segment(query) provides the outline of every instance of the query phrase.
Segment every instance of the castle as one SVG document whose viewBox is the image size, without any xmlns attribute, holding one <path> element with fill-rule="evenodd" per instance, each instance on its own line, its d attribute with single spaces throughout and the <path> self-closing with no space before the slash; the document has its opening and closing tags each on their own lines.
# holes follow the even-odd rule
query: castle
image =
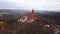
<svg viewBox="0 0 60 34">
<path fill-rule="evenodd" d="M 23 16 L 18 19 L 18 22 L 25 23 L 26 22 L 30 23 L 34 21 L 37 17 L 34 11 L 34 9 L 32 9 L 32 12 L 27 14 L 26 16 Z"/>
</svg>

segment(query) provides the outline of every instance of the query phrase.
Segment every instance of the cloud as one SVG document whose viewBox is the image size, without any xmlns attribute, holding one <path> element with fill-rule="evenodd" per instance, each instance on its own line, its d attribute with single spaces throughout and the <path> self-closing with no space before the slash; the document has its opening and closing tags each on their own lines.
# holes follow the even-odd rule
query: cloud
<svg viewBox="0 0 60 34">
<path fill-rule="evenodd" d="M 33 8 L 36 10 L 55 10 L 53 11 L 57 10 L 60 11 L 60 0 L 0 0 L 0 10 L 1 8 L 5 9 L 3 8 L 7 9 L 11 9 L 9 8 L 14 9 L 27 9 L 31 10 Z"/>
</svg>

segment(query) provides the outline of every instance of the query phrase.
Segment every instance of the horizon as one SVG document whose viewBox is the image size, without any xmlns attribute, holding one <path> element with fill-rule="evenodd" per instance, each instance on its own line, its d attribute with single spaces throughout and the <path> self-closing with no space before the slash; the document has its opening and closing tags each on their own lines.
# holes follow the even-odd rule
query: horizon
<svg viewBox="0 0 60 34">
<path fill-rule="evenodd" d="M 12 10 L 19 11 L 17 10 L 21 11 L 19 10 L 31 12 L 33 10 L 31 9 L 32 10 L 24 9 L 0 9 L 1 10 Z M 38 11 L 43 12 L 60 12 L 60 11 L 50 10 L 36 10 L 34 9 L 35 12 L 40 12 Z"/>
</svg>

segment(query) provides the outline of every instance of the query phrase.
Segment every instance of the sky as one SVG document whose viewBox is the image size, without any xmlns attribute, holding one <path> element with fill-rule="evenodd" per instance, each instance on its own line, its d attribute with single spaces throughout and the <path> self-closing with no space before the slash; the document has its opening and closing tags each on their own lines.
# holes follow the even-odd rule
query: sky
<svg viewBox="0 0 60 34">
<path fill-rule="evenodd" d="M 0 0 L 0 9 L 26 9 L 31 10 L 33 8 L 36 10 L 48 10 L 51 11 L 49 10 L 54 11 L 60 11 L 60 0 Z"/>
</svg>

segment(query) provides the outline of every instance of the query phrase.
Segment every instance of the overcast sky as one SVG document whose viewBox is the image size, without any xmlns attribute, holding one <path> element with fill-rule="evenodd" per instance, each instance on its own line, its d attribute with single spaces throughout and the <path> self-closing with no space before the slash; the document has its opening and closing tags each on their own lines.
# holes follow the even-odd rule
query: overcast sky
<svg viewBox="0 0 60 34">
<path fill-rule="evenodd" d="M 31 10 L 33 8 L 36 10 L 51 10 L 56 11 L 54 10 L 58 11 L 56 10 L 60 11 L 60 0 L 0 0 L 0 9 L 26 9 Z"/>
</svg>

